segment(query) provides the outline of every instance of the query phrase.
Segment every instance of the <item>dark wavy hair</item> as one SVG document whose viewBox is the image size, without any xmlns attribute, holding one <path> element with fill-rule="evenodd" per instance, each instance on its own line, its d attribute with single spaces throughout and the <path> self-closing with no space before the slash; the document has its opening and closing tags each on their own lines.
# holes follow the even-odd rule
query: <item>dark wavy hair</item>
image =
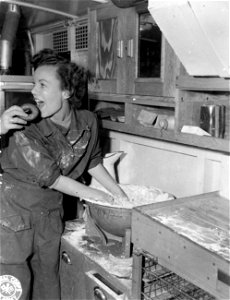
<svg viewBox="0 0 230 300">
<path fill-rule="evenodd" d="M 84 68 L 77 65 L 76 63 L 72 62 L 58 54 L 52 49 L 45 48 L 33 56 L 32 61 L 32 65 L 35 71 L 40 66 L 48 65 L 57 66 L 57 74 L 60 80 L 62 90 L 68 90 L 70 95 L 69 100 L 70 104 L 77 108 L 81 106 L 83 98 L 87 92 L 87 84 L 91 77 L 90 72 Z"/>
</svg>

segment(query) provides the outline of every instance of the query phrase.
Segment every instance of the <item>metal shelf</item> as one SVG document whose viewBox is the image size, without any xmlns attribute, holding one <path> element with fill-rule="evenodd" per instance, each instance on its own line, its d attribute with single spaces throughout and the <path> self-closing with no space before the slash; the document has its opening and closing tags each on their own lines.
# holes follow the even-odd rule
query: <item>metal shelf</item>
<svg viewBox="0 0 230 300">
<path fill-rule="evenodd" d="M 144 253 L 144 265 L 142 269 L 142 287 L 141 300 L 190 300 L 215 300 L 216 298 L 212 296 L 205 291 L 194 285 L 171 271 L 165 268 L 159 264 L 157 258 L 149 254 Z"/>
</svg>

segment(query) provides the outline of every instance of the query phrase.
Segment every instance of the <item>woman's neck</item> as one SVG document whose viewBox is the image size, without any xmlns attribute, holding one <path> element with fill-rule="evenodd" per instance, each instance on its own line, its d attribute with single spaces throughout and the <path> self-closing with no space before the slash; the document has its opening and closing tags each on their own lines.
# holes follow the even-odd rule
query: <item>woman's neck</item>
<svg viewBox="0 0 230 300">
<path fill-rule="evenodd" d="M 70 125 L 66 123 L 69 123 L 70 119 L 71 109 L 69 105 L 69 104 L 65 103 L 67 104 L 63 106 L 62 109 L 50 118 L 54 123 L 67 127 L 64 125 Z"/>
</svg>

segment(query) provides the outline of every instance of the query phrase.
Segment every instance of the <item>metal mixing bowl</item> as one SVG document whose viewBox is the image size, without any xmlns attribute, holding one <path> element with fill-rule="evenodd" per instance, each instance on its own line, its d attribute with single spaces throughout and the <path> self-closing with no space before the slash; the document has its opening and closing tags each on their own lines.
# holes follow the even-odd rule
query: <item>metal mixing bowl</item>
<svg viewBox="0 0 230 300">
<path fill-rule="evenodd" d="M 112 207 L 98 204 L 89 202 L 86 201 L 87 205 L 88 205 L 91 217 L 93 218 L 95 222 L 100 228 L 109 233 L 116 236 L 123 237 L 125 236 L 125 233 L 126 229 L 131 229 L 131 214 L 132 210 L 130 208 L 126 208 Z"/>
<path fill-rule="evenodd" d="M 112 206 L 100 203 L 93 202 L 85 200 L 88 207 L 90 217 L 98 227 L 110 234 L 120 237 L 124 237 L 126 233 L 126 229 L 131 229 L 131 224 L 132 208 L 128 206 L 129 207 Z M 165 193 L 161 190 L 154 187 L 149 187 L 133 185 L 120 185 L 129 197 L 130 199 L 137 198 L 141 200 L 136 202 L 136 205 L 140 205 L 162 201 L 174 199 L 175 198 L 172 194 Z M 157 197 L 163 196 L 161 200 Z"/>
</svg>

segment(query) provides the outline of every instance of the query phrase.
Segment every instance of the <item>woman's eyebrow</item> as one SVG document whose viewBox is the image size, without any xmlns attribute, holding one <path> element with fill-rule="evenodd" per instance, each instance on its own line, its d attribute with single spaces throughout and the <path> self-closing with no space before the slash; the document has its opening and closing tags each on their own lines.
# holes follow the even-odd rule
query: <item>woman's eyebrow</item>
<svg viewBox="0 0 230 300">
<path fill-rule="evenodd" d="M 49 82 L 49 80 L 41 78 L 42 79 L 38 79 L 38 82 Z"/>
</svg>

